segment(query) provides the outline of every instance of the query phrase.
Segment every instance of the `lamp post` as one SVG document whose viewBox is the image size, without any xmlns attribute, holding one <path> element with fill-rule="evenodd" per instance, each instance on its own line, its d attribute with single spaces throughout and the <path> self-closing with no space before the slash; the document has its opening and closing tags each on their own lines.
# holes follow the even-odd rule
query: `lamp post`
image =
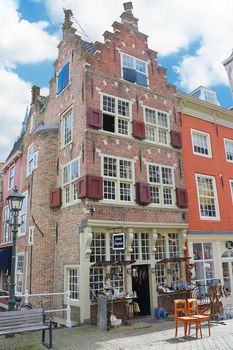
<svg viewBox="0 0 233 350">
<path fill-rule="evenodd" d="M 8 306 L 8 310 L 10 311 L 14 311 L 15 309 L 15 273 L 16 251 L 16 244 L 18 228 L 19 224 L 18 223 L 18 217 L 19 213 L 22 208 L 23 200 L 25 198 L 18 190 L 16 186 L 15 187 L 12 194 L 7 197 L 8 202 L 11 214 L 11 222 L 10 224 L 11 228 L 13 245 L 12 248 L 11 266 L 10 283 L 9 293 Z"/>
</svg>

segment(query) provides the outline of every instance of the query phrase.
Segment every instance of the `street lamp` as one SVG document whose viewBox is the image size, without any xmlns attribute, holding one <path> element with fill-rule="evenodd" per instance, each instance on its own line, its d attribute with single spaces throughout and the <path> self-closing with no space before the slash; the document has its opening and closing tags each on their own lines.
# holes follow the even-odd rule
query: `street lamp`
<svg viewBox="0 0 233 350">
<path fill-rule="evenodd" d="M 10 311 L 14 311 L 15 309 L 15 273 L 16 251 L 16 244 L 18 228 L 20 226 L 18 223 L 18 217 L 19 213 L 22 208 L 24 196 L 19 192 L 16 186 L 15 187 L 12 194 L 7 197 L 8 202 L 10 211 L 11 213 L 11 223 L 9 224 L 11 228 L 13 245 L 12 248 L 11 266 L 10 283 L 9 293 L 8 306 L 8 310 Z"/>
</svg>

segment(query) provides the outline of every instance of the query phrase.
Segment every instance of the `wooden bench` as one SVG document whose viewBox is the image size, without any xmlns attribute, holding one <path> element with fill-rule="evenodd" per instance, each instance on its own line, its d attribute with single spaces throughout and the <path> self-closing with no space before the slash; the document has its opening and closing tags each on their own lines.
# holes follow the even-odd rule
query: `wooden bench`
<svg viewBox="0 0 233 350">
<path fill-rule="evenodd" d="M 6 335 L 11 335 L 29 332 L 34 331 L 38 331 L 42 330 L 42 343 L 46 346 L 50 348 L 52 347 L 52 323 L 51 319 L 46 325 L 45 321 L 45 317 L 42 309 L 32 309 L 34 310 L 20 311 L 10 311 L 0 312 L 0 336 L 3 335 L 8 336 Z M 45 344 L 45 330 L 49 330 L 49 345 Z"/>
</svg>

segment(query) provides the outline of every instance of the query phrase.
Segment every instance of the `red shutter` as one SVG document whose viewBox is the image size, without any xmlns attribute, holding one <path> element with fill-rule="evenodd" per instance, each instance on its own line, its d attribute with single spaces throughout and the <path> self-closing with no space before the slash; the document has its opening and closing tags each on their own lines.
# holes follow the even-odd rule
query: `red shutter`
<svg viewBox="0 0 233 350">
<path fill-rule="evenodd" d="M 50 192 L 50 208 L 57 208 L 61 206 L 61 188 L 54 188 L 56 189 L 51 189 Z"/>
<path fill-rule="evenodd" d="M 96 176 L 86 175 L 78 180 L 78 198 L 86 198 L 84 197 L 91 199 L 103 199 L 103 181 L 102 177 Z"/>
<path fill-rule="evenodd" d="M 96 176 L 92 176 L 88 175 L 87 178 L 87 197 L 91 199 L 103 199 L 103 181 L 102 177 Z"/>
<path fill-rule="evenodd" d="M 78 198 L 82 198 L 86 197 L 87 193 L 87 187 L 86 183 L 87 178 L 88 177 L 85 176 L 81 177 L 78 181 Z"/>
<path fill-rule="evenodd" d="M 138 182 L 136 185 L 136 202 L 141 205 L 147 205 L 151 203 L 151 199 L 150 186 L 148 183 Z"/>
<path fill-rule="evenodd" d="M 187 190 L 185 189 L 180 188 L 176 188 L 177 205 L 180 208 L 186 208 L 188 207 L 188 203 Z"/>
<path fill-rule="evenodd" d="M 88 113 L 88 126 L 98 129 L 102 128 L 103 126 L 103 116 L 101 111 L 96 109 L 89 108 Z"/>
<path fill-rule="evenodd" d="M 182 146 L 182 141 L 180 132 L 176 131 L 171 130 L 173 131 L 170 132 L 171 138 L 171 145 L 176 148 L 181 148 Z"/>
<path fill-rule="evenodd" d="M 145 126 L 144 122 L 140 122 L 140 121 L 133 120 L 133 136 L 136 138 L 141 139 L 145 139 Z"/>
</svg>

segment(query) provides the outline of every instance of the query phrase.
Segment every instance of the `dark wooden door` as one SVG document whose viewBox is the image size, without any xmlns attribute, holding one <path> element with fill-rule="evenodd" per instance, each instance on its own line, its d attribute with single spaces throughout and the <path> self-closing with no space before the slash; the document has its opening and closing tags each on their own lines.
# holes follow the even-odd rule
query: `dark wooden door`
<svg viewBox="0 0 233 350">
<path fill-rule="evenodd" d="M 151 314 L 150 305 L 150 299 L 149 284 L 148 265 L 137 265 L 135 267 L 137 271 L 137 275 L 136 277 L 132 277 L 132 285 L 133 291 L 136 291 L 138 297 L 139 298 L 134 301 L 138 302 L 140 309 L 140 313 L 142 316 Z"/>
</svg>

